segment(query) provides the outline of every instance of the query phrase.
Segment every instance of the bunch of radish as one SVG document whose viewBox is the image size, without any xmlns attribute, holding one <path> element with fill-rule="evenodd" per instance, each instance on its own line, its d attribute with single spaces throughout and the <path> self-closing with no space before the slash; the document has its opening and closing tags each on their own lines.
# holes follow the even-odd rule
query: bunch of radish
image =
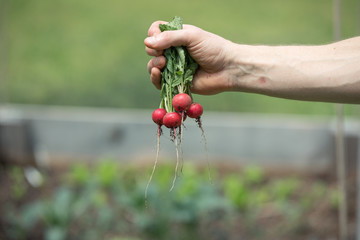
<svg viewBox="0 0 360 240">
<path fill-rule="evenodd" d="M 198 103 L 193 103 L 191 98 L 188 94 L 184 93 L 176 94 L 172 100 L 172 105 L 175 111 L 168 112 L 163 108 L 159 108 L 153 111 L 152 115 L 152 119 L 160 128 L 163 124 L 168 128 L 173 129 L 179 127 L 184 120 L 188 117 L 196 119 L 199 121 L 201 116 L 203 112 L 203 107 Z"/>
<path fill-rule="evenodd" d="M 185 47 L 180 46 L 178 47 L 170 47 L 163 52 L 166 59 L 166 65 L 162 71 L 161 86 L 160 95 L 161 99 L 159 108 L 153 111 L 152 115 L 152 119 L 157 125 L 157 150 L 155 163 L 145 191 L 145 198 L 146 200 L 147 191 L 156 167 L 159 154 L 160 142 L 160 137 L 162 133 L 162 126 L 169 128 L 171 135 L 176 147 L 177 162 L 176 163 L 174 180 L 170 191 L 173 189 L 178 172 L 179 163 L 178 138 L 182 147 L 182 127 L 187 117 L 195 119 L 200 129 L 201 129 L 206 149 L 206 140 L 202 126 L 201 120 L 201 116 L 203 113 L 203 107 L 198 103 L 194 102 L 190 89 L 193 77 L 198 67 L 198 65 L 192 58 Z M 160 24 L 159 27 L 161 31 L 165 31 L 178 30 L 182 29 L 182 19 L 179 17 L 175 17 L 172 21 L 167 24 Z"/>
</svg>

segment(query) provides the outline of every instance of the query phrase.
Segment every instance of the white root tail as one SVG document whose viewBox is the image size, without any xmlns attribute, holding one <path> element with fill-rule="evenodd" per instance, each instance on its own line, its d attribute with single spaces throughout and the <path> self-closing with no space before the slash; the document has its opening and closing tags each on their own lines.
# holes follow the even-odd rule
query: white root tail
<svg viewBox="0 0 360 240">
<path fill-rule="evenodd" d="M 152 172 L 148 181 L 145 191 L 145 205 L 146 209 L 148 207 L 147 200 L 147 195 L 149 186 L 151 182 L 156 169 L 159 155 L 160 143 L 161 128 L 160 124 L 158 127 L 157 142 L 157 146 L 156 157 L 152 171 Z"/>
<path fill-rule="evenodd" d="M 199 127 L 202 133 L 202 137 L 204 142 L 204 149 L 206 153 L 206 158 L 208 170 L 208 177 L 211 184 L 212 184 L 211 170 L 210 163 L 208 157 L 207 138 L 206 140 L 205 132 L 202 126 L 201 118 L 200 117 L 195 121 L 198 123 L 198 127 Z"/>
<path fill-rule="evenodd" d="M 176 130 L 177 129 L 173 128 L 174 134 L 174 138 L 176 150 L 176 158 L 177 156 L 175 171 L 174 178 L 172 184 L 172 185 L 169 191 L 171 192 L 173 189 L 174 188 L 177 177 L 179 164 L 179 157 L 178 144 L 177 139 Z"/>
</svg>

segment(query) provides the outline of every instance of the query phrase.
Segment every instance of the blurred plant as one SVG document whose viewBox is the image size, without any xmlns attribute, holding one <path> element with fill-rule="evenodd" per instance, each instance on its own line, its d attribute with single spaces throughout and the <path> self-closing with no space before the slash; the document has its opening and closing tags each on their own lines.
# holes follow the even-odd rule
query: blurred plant
<svg viewBox="0 0 360 240">
<path fill-rule="evenodd" d="M 169 239 L 228 239 L 232 228 L 239 228 L 233 217 L 239 218 L 245 236 L 256 236 L 255 239 L 262 239 L 274 233 L 284 234 L 299 231 L 307 226 L 305 213 L 321 201 L 327 201 L 328 205 L 337 205 L 336 191 L 330 191 L 324 183 L 316 181 L 312 184 L 302 183 L 299 178 L 290 177 L 278 178 L 267 178 L 263 170 L 256 166 L 245 167 L 239 174 L 227 175 L 210 183 L 204 169 L 198 169 L 195 164 L 186 163 L 172 192 L 169 191 L 174 172 L 172 164 L 159 165 L 148 191 L 148 209 L 145 208 L 144 193 L 148 175 L 143 172 L 150 172 L 151 168 L 146 169 L 132 166 L 122 166 L 109 160 L 105 160 L 94 165 L 76 164 L 70 168 L 65 181 L 47 197 L 17 208 L 14 203 L 9 202 L 6 210 L 7 234 L 10 239 L 37 239 L 42 238 L 46 240 L 78 239 L 95 240 L 100 239 L 125 240 L 124 236 L 135 236 L 134 240 Z M 259 227 L 265 219 L 275 219 L 280 224 L 271 224 L 272 228 Z M 20 176 L 20 172 L 15 169 L 11 176 L 15 179 Z M 43 236 L 36 235 L 36 228 L 42 229 Z"/>
<path fill-rule="evenodd" d="M 66 187 L 62 187 L 57 189 L 54 196 L 50 199 L 36 201 L 26 205 L 18 211 L 13 209 L 7 212 L 7 219 L 11 226 L 8 233 L 11 239 L 26 239 L 34 226 L 38 224 L 45 226 L 44 237 L 45 240 L 60 240 L 67 239 L 70 227 L 74 220 L 75 219 L 80 217 L 87 209 L 89 205 L 88 198 L 80 198 L 76 196 L 76 192 Z M 16 229 L 16 231 L 12 230 Z M 13 233 L 17 232 L 17 234 Z"/>
<path fill-rule="evenodd" d="M 11 183 L 11 192 L 12 198 L 16 200 L 20 200 L 26 193 L 27 189 L 27 183 L 25 178 L 24 175 L 23 169 L 20 167 L 15 166 L 11 168 L 9 172 Z"/>
<path fill-rule="evenodd" d="M 9 239 L 24 240 L 28 238 L 31 233 L 36 225 L 37 221 L 40 217 L 41 213 L 41 205 L 37 203 L 33 203 L 35 204 L 31 204 L 23 206 L 18 211 L 13 205 L 7 204 L 5 213 L 5 217 L 7 224 L 6 233 Z"/>
<path fill-rule="evenodd" d="M 324 198 L 322 197 L 324 196 L 329 196 L 329 198 L 326 198 L 326 202 L 327 200 L 331 206 L 332 205 L 332 201 L 331 197 L 332 195 L 331 190 L 326 189 L 328 188 L 325 183 L 321 181 L 317 181 L 306 188 L 306 194 L 303 194 L 304 191 L 300 191 L 296 194 L 300 196 L 298 199 L 299 199 L 299 203 L 302 207 L 304 209 L 309 209 L 318 201 Z"/>
<path fill-rule="evenodd" d="M 224 193 L 227 198 L 239 209 L 242 210 L 246 209 L 247 206 L 249 202 L 249 190 L 246 186 L 244 180 L 237 176 L 233 175 L 229 175 L 224 178 L 223 183 Z"/>
<path fill-rule="evenodd" d="M 141 240 L 139 238 L 133 237 L 113 237 L 111 238 L 107 239 L 109 240 Z"/>
<path fill-rule="evenodd" d="M 289 198 L 296 190 L 300 185 L 300 183 L 298 179 L 290 177 L 291 178 L 280 179 L 276 179 L 272 180 L 269 184 L 269 188 L 272 190 L 270 192 L 273 196 L 273 198 L 279 201 L 285 201 L 289 199 Z"/>
<path fill-rule="evenodd" d="M 251 184 L 258 184 L 264 181 L 265 179 L 265 175 L 264 170 L 260 167 L 256 165 L 249 165 L 245 167 L 243 171 L 243 176 L 246 182 L 250 183 Z"/>
<path fill-rule="evenodd" d="M 329 198 L 330 204 L 333 209 L 338 209 L 338 207 L 340 203 L 341 200 L 341 196 L 339 191 L 336 187 L 336 189 L 330 189 L 329 192 Z"/>
<path fill-rule="evenodd" d="M 253 165 L 249 165 L 244 168 L 241 174 L 231 175 L 225 176 L 223 180 L 223 184 L 224 192 L 225 196 L 230 199 L 235 206 L 241 210 L 245 210 L 250 206 L 254 206 L 255 203 L 260 203 L 266 201 L 268 198 L 268 192 L 266 188 L 262 188 L 258 185 L 265 180 L 265 175 L 264 171 L 260 167 Z"/>
<path fill-rule="evenodd" d="M 89 166 L 88 166 L 83 163 L 79 162 L 72 165 L 68 172 L 66 177 L 67 179 L 67 180 L 76 185 L 81 185 L 85 184 L 90 180 L 91 176 L 91 174 Z"/>
<path fill-rule="evenodd" d="M 54 197 L 52 199 L 41 202 L 43 208 L 41 217 L 43 221 L 46 225 L 45 238 L 47 240 L 62 240 L 67 238 L 71 224 L 77 219 L 81 217 L 87 210 L 90 204 L 90 201 L 86 194 L 85 195 L 81 195 L 69 188 L 65 187 L 60 187 L 55 193 Z"/>
<path fill-rule="evenodd" d="M 118 182 L 119 177 L 118 173 L 119 173 L 118 169 L 119 165 L 114 161 L 108 160 L 101 160 L 95 169 L 95 176 L 101 185 L 105 187 L 108 187 L 113 184 Z"/>
<path fill-rule="evenodd" d="M 210 183 L 206 174 L 198 174 L 198 170 L 196 169 L 195 165 L 186 163 L 183 168 L 183 175 L 179 177 L 175 187 L 172 192 L 168 192 L 172 178 L 173 168 L 166 165 L 158 167 L 156 175 L 152 184 L 150 185 L 148 193 L 148 202 L 149 208 L 144 211 L 143 207 L 134 204 L 140 204 L 144 207 L 144 193 L 145 179 L 139 182 L 138 187 L 133 193 L 138 196 L 132 198 L 139 201 L 132 201 L 129 209 L 133 209 L 135 214 L 135 223 L 145 239 L 202 239 L 199 229 L 200 222 L 207 222 L 207 224 L 224 220 L 230 211 L 230 204 L 223 196 L 216 185 Z"/>
<path fill-rule="evenodd" d="M 311 184 L 305 182 L 301 182 L 300 178 L 294 177 L 274 177 L 265 179 L 265 174 L 261 168 L 252 166 L 244 168 L 239 174 L 226 175 L 223 179 L 222 183 L 224 194 L 238 210 L 247 233 L 253 236 L 257 236 L 261 239 L 266 236 L 270 236 L 275 233 L 282 235 L 286 233 L 292 233 L 306 229 L 309 225 L 306 214 L 319 203 L 328 204 L 332 206 L 336 205 L 336 192 L 327 190 L 325 184 L 320 181 L 316 181 Z M 277 219 L 278 224 L 273 224 L 271 229 L 257 227 L 262 221 L 270 218 Z"/>
</svg>

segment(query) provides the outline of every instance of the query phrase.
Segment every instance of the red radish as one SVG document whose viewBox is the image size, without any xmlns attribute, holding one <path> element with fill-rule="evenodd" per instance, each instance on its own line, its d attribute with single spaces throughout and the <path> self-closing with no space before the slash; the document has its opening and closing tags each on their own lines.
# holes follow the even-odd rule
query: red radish
<svg viewBox="0 0 360 240">
<path fill-rule="evenodd" d="M 203 111 L 203 107 L 198 103 L 193 103 L 189 108 L 186 113 L 187 113 L 187 117 L 188 116 L 191 118 L 200 118 L 201 114 L 202 116 Z"/>
<path fill-rule="evenodd" d="M 186 111 L 190 106 L 192 102 L 192 100 L 190 96 L 188 94 L 184 93 L 180 93 L 180 94 L 175 95 L 172 100 L 172 105 L 176 111 L 183 112 L 181 111 Z"/>
<path fill-rule="evenodd" d="M 166 114 L 167 113 L 165 109 L 159 108 L 155 110 L 154 110 L 152 114 L 152 120 L 157 124 L 161 126 L 163 123 L 163 119 Z"/>
<path fill-rule="evenodd" d="M 168 112 L 164 117 L 162 122 L 165 126 L 169 128 L 173 128 L 177 127 L 181 125 L 181 115 L 179 113 L 175 112 Z"/>
</svg>

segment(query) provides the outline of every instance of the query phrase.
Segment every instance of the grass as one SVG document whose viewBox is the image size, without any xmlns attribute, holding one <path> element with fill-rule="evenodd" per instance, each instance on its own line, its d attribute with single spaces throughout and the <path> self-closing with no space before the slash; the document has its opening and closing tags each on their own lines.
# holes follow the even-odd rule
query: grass
<svg viewBox="0 0 360 240">
<path fill-rule="evenodd" d="M 142 0 L 129 2 L 108 0 L 101 1 L 69 0 L 47 1 L 43 0 L 33 1 L 15 0 L 3 2 L 0 8 L 8 9 L 7 26 L 3 25 L 8 51 L 0 56 L 7 66 L 5 74 L 0 74 L 0 84 L 6 88 L 9 102 L 20 103 L 89 106 L 128 108 L 155 108 L 159 102 L 159 93 L 149 82 L 146 66 L 149 57 L 145 54 L 143 42 L 150 24 L 157 19 L 169 20 L 175 15 L 183 16 L 185 22 L 196 25 L 237 42 L 253 44 L 319 44 L 332 42 L 332 1 L 322 0 L 315 1 L 305 0 L 301 1 L 261 0 L 257 1 L 245 0 L 240 1 L 230 0 L 220 1 L 210 0 L 188 1 L 146 1 Z M 333 104 L 291 101 L 250 94 L 226 93 L 210 97 L 196 96 L 204 105 L 206 109 L 222 111 L 272 112 L 312 114 L 333 114 Z M 358 13 L 359 3 L 355 0 L 343 1 L 342 11 L 343 15 L 343 38 L 350 37 L 359 34 Z M 351 113 L 356 112 L 356 106 L 348 105 L 346 110 Z"/>
</svg>

